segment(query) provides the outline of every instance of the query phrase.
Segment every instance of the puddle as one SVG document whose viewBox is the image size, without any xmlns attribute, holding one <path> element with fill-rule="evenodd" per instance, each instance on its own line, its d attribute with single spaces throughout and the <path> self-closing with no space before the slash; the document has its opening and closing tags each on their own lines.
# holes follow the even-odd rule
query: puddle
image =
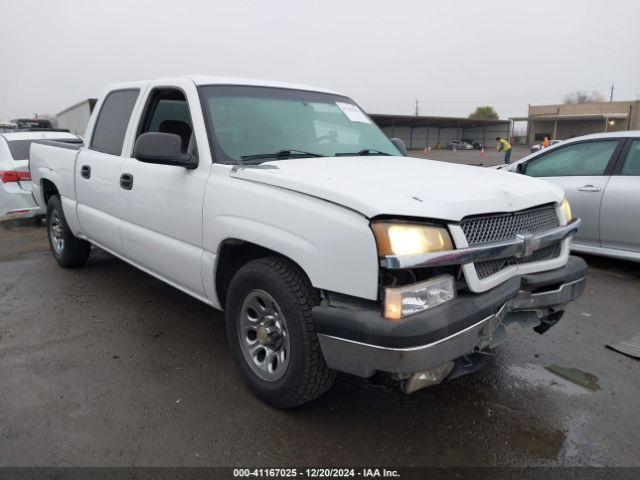
<svg viewBox="0 0 640 480">
<path fill-rule="evenodd" d="M 590 390 L 586 387 L 581 386 L 557 374 L 550 371 L 545 367 L 533 364 L 526 364 L 523 366 L 512 365 L 508 370 L 509 374 L 533 388 L 548 388 L 557 392 L 569 395 L 576 395 L 587 394 Z"/>
</svg>

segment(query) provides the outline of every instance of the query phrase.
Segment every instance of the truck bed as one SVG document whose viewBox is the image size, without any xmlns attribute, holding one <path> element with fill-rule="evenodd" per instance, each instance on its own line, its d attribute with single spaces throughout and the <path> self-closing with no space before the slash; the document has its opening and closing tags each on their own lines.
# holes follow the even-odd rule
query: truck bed
<svg viewBox="0 0 640 480">
<path fill-rule="evenodd" d="M 78 154 L 83 144 L 56 141 L 42 140 L 32 143 L 30 151 L 29 168 L 31 172 L 34 196 L 39 205 L 44 208 L 45 204 L 42 192 L 43 180 L 48 180 L 53 183 L 62 197 L 73 200 L 76 198 L 75 185 L 75 167 Z"/>
</svg>

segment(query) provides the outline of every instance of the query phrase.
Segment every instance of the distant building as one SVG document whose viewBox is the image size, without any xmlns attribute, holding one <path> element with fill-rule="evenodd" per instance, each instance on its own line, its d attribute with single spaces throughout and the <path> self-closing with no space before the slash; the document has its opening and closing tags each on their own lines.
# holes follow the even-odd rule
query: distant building
<svg viewBox="0 0 640 480">
<path fill-rule="evenodd" d="M 527 117 L 515 117 L 510 119 L 515 122 L 526 121 L 528 125 L 527 130 L 528 144 L 540 143 L 545 136 L 551 139 L 567 139 L 586 134 L 640 129 L 640 101 L 615 101 L 613 102 L 599 102 L 579 104 L 570 104 L 529 106 Z"/>
<path fill-rule="evenodd" d="M 72 132 L 82 136 L 85 132 L 90 116 L 97 101 L 97 99 L 91 98 L 76 104 L 62 111 L 57 114 L 57 127 L 67 129 Z"/>
</svg>

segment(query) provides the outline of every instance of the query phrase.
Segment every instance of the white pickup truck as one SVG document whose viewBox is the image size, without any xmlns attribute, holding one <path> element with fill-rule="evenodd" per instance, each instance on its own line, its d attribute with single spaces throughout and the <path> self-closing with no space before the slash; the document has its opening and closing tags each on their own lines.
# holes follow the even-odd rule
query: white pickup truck
<svg viewBox="0 0 640 480">
<path fill-rule="evenodd" d="M 482 351 L 499 343 L 507 325 L 517 321 L 542 333 L 560 319 L 568 302 L 583 294 L 587 273 L 585 261 L 569 255 L 570 242 L 581 221 L 573 218 L 561 189 L 543 181 L 516 174 L 408 157 L 400 140 L 388 140 L 351 98 L 330 91 L 296 85 L 227 78 L 191 77 L 112 85 L 101 98 L 90 120 L 83 146 L 45 142 L 31 146 L 30 163 L 35 198 L 47 210 L 48 232 L 53 257 L 63 267 L 79 267 L 88 260 L 91 243 L 225 313 L 226 329 L 232 353 L 246 382 L 262 400 L 286 409 L 316 398 L 332 385 L 337 370 L 367 378 L 378 372 L 392 376 L 407 393 L 476 370 L 486 356 Z"/>
</svg>

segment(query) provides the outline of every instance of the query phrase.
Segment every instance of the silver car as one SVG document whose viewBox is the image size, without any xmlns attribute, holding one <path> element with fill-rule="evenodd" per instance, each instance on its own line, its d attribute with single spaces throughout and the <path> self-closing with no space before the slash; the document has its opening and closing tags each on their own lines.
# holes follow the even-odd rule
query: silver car
<svg viewBox="0 0 640 480">
<path fill-rule="evenodd" d="M 53 140 L 76 143 L 82 143 L 81 138 L 74 134 L 56 131 L 17 131 L 0 133 L 0 220 L 43 216 L 45 212 L 37 204 L 32 194 L 32 185 L 28 162 L 30 146 L 33 141 L 40 140 Z"/>
<path fill-rule="evenodd" d="M 574 216 L 583 219 L 581 229 L 575 237 L 573 247 L 575 251 L 619 258 L 629 260 L 640 261 L 640 131 L 628 131 L 588 135 L 571 139 L 528 156 L 501 169 L 542 178 L 563 188 L 573 211 Z"/>
</svg>

